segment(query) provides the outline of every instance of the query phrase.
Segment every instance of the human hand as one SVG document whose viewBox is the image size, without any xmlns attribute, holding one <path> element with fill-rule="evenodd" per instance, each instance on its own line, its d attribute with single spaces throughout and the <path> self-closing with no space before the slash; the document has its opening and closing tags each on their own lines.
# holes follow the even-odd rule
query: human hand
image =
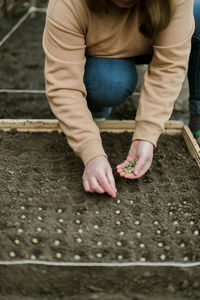
<svg viewBox="0 0 200 300">
<path fill-rule="evenodd" d="M 154 145 L 151 143 L 147 141 L 141 140 L 134 140 L 131 145 L 128 155 L 125 161 L 117 166 L 116 168 L 118 173 L 123 177 L 131 179 L 135 179 L 140 177 L 144 175 L 148 170 L 150 167 L 152 162 L 153 156 Z M 127 163 L 132 160 L 136 160 L 136 165 L 132 173 L 125 173 L 122 168 L 125 168 Z"/>
<path fill-rule="evenodd" d="M 104 156 L 97 156 L 89 161 L 86 165 L 85 168 L 82 178 L 84 188 L 86 192 L 92 192 L 90 193 L 96 192 L 102 194 L 106 192 L 114 198 L 116 197 L 117 190 L 116 190 L 114 177 L 113 176 L 112 169 L 106 157 Z"/>
</svg>

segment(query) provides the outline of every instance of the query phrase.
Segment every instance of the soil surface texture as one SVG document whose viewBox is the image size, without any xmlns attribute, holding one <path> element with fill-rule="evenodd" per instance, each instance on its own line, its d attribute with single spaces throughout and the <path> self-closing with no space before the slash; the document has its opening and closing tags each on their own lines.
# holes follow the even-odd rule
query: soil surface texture
<svg viewBox="0 0 200 300">
<path fill-rule="evenodd" d="M 115 199 L 106 194 L 88 193 L 84 191 L 81 180 L 84 167 L 81 160 L 74 155 L 63 134 L 54 133 L 18 133 L 14 129 L 9 132 L 0 132 L 0 183 L 1 191 L 0 214 L 0 260 L 14 261 L 20 259 L 74 262 L 173 262 L 195 262 L 200 260 L 200 214 L 199 210 L 200 188 L 199 183 L 200 177 L 199 168 L 188 152 L 182 137 L 162 135 L 155 151 L 153 164 L 148 173 L 138 180 L 132 180 L 121 178 L 115 169 L 116 165 L 124 161 L 130 147 L 132 134 L 127 132 L 118 134 L 108 133 L 101 133 L 103 145 L 113 170 L 118 193 Z M 119 299 L 145 299 L 153 294 L 155 299 L 194 299 L 200 299 L 199 268 L 184 268 L 164 267 L 158 270 L 152 266 L 130 269 L 126 268 L 118 270 L 87 268 L 62 269 L 58 272 L 47 266 L 26 266 L 0 266 L 0 275 L 3 279 L 0 284 L 0 290 L 4 296 L 8 296 L 13 292 L 19 293 L 17 286 L 22 286 L 22 295 L 27 296 L 31 293 L 38 297 L 42 294 L 54 297 L 59 294 L 61 299 L 112 299 L 113 295 L 126 286 L 126 292 Z M 78 290 L 77 283 L 82 277 L 83 286 Z M 106 293 L 112 285 L 111 298 Z M 40 279 L 45 277 L 44 286 L 40 285 Z M 64 282 L 70 283 L 67 292 Z M 59 291 L 55 284 L 61 284 Z M 33 289 L 38 285 L 38 291 Z M 132 297 L 137 292 L 139 296 Z M 87 295 L 85 288 L 90 291 Z M 65 298 L 61 291 L 65 292 Z"/>
<path fill-rule="evenodd" d="M 114 173 L 118 193 L 115 200 L 106 194 L 86 193 L 82 185 L 83 163 L 74 155 L 63 134 L 53 133 L 18 133 L 13 129 L 10 133 L 0 132 L 0 248 L 0 300 L 117 300 L 200 300 L 200 267 L 137 266 L 133 267 L 69 267 L 36 265 L 37 260 L 46 261 L 79 263 L 84 262 L 144 262 L 176 262 L 185 263 L 200 261 L 200 214 L 199 209 L 200 189 L 199 185 L 200 175 L 196 163 L 191 157 L 181 137 L 161 136 L 155 152 L 153 164 L 149 172 L 140 179 L 134 181 L 121 178 L 115 169 L 116 165 L 124 161 L 130 145 L 132 134 L 128 133 L 119 134 L 101 133 L 103 144 Z M 45 22 L 45 13 L 36 13 L 35 18 L 28 18 L 6 42 L 0 49 L 0 89 L 44 90 L 44 55 L 42 47 L 42 35 Z M 27 119 L 25 118 L 48 119 L 55 118 L 50 109 L 45 94 L 0 93 L 0 118 Z M 139 95 L 133 95 L 126 100 L 124 104 L 114 107 L 108 119 L 134 119 L 136 112 Z M 15 5 L 5 18 L 1 18 L 0 39 L 14 26 L 27 10 L 18 6 L 14 1 Z M 171 118 L 188 123 L 188 87 L 185 83 Z M 143 81 L 144 66 L 137 66 L 139 79 L 135 92 L 139 92 Z M 33 264 L 2 265 L 7 262 L 12 263 L 25 259 L 31 260 Z M 36 7 L 45 7 L 47 2 L 37 0 Z"/>
</svg>

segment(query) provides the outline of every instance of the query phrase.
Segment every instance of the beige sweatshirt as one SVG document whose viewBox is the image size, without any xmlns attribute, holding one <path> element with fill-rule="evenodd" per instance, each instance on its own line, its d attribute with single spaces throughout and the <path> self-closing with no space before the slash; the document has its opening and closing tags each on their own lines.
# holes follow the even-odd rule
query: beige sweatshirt
<svg viewBox="0 0 200 300">
<path fill-rule="evenodd" d="M 150 41 L 139 32 L 137 24 L 138 14 L 136 9 L 122 9 L 109 2 L 109 14 L 105 14 L 100 17 L 89 11 L 85 0 L 50 0 L 48 7 L 43 37 L 43 48 L 46 54 L 45 65 L 45 80 L 47 97 L 51 108 L 57 118 L 70 146 L 76 155 L 80 157 L 85 165 L 88 161 L 97 156 L 103 155 L 107 156 L 103 148 L 99 129 L 92 117 L 87 105 L 86 97 L 87 93 L 83 80 L 84 70 L 86 59 L 85 54 L 96 57 L 122 58 L 153 53 L 153 58 L 145 73 L 136 118 L 136 127 L 132 140 L 139 139 L 149 141 L 155 145 L 164 127 L 165 122 L 169 119 L 173 109 L 173 105 L 180 92 L 187 71 L 189 56 L 191 48 L 191 37 L 194 31 L 193 0 L 175 0 L 177 7 L 176 12 L 168 27 L 157 36 L 154 41 Z"/>
</svg>

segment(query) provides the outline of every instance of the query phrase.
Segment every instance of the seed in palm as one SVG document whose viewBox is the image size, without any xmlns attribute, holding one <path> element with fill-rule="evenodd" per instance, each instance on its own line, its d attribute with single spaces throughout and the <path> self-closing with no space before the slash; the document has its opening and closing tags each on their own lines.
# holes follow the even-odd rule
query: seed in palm
<svg viewBox="0 0 200 300">
<path fill-rule="evenodd" d="M 136 165 L 136 161 L 134 160 L 132 160 L 126 164 L 125 168 L 123 168 L 123 171 L 126 173 L 132 173 L 134 169 L 134 168 Z"/>
</svg>

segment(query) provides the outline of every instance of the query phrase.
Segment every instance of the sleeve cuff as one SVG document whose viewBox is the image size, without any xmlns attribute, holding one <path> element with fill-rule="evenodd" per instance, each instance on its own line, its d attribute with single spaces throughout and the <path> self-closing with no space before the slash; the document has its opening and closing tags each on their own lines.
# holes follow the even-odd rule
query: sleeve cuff
<svg viewBox="0 0 200 300">
<path fill-rule="evenodd" d="M 102 156 L 102 155 L 106 157 L 106 158 L 108 157 L 105 152 L 103 148 L 102 143 L 100 140 L 96 140 L 88 143 L 78 152 L 74 151 L 76 155 L 80 157 L 84 164 L 84 166 L 92 159 L 98 156 Z"/>
<path fill-rule="evenodd" d="M 137 122 L 136 120 L 136 128 L 132 138 L 132 141 L 137 140 L 144 140 L 152 143 L 156 147 L 158 139 L 163 130 L 158 126 L 157 125 L 150 122 Z"/>
</svg>

